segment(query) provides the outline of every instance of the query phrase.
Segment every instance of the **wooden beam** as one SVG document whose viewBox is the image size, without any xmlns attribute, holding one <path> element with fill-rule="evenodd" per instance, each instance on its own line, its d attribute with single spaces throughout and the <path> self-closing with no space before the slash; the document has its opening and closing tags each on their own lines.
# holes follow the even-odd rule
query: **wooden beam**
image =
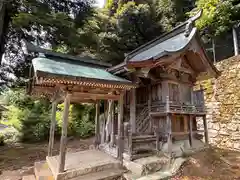
<svg viewBox="0 0 240 180">
<path fill-rule="evenodd" d="M 191 115 L 189 115 L 189 141 L 191 148 L 193 144 L 193 133 L 192 128 L 193 116 Z"/>
<path fill-rule="evenodd" d="M 119 103 L 118 110 L 118 158 L 121 162 L 122 164 L 123 162 L 123 153 L 124 149 L 123 138 L 123 108 L 124 98 L 124 94 L 122 94 L 121 93 L 120 98 L 118 102 Z"/>
<path fill-rule="evenodd" d="M 134 133 L 136 132 L 136 89 L 131 89 L 130 92 L 130 128 L 133 134 Z"/>
<path fill-rule="evenodd" d="M 208 131 L 207 123 L 206 116 L 207 115 L 204 115 L 203 118 L 204 129 L 205 143 L 208 144 L 209 144 Z"/>
<path fill-rule="evenodd" d="M 67 93 L 65 97 L 64 106 L 63 116 L 62 125 L 62 130 L 60 146 L 59 163 L 58 172 L 60 173 L 64 171 L 65 165 L 66 152 L 67 136 L 68 119 L 69 114 L 70 100 L 71 94 Z"/>
<path fill-rule="evenodd" d="M 95 107 L 96 110 L 95 115 L 95 147 L 97 148 L 100 143 L 100 125 L 99 118 L 100 110 L 100 106 L 99 101 L 97 101 Z"/>
<path fill-rule="evenodd" d="M 117 100 L 121 97 L 119 95 L 109 94 L 98 94 L 94 93 L 78 92 L 74 92 L 73 95 L 75 97 L 83 98 L 87 98 L 95 100 Z"/>
<path fill-rule="evenodd" d="M 51 119 L 50 134 L 49 138 L 48 153 L 48 157 L 52 156 L 53 147 L 54 143 L 54 135 L 56 123 L 56 115 L 57 103 L 58 105 L 57 101 L 53 101 L 52 104 L 52 114 Z"/>
</svg>

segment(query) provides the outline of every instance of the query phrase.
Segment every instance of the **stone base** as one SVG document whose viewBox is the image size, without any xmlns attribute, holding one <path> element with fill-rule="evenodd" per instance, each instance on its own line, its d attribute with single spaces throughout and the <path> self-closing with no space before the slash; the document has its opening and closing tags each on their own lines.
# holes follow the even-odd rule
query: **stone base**
<svg viewBox="0 0 240 180">
<path fill-rule="evenodd" d="M 135 175 L 137 176 L 141 176 L 153 173 L 158 171 L 162 169 L 164 165 L 168 163 L 169 160 L 170 159 L 164 156 L 160 157 L 156 156 L 149 156 L 151 157 L 142 158 L 132 161 L 130 161 L 124 160 L 124 166 Z"/>
<path fill-rule="evenodd" d="M 47 157 L 47 162 L 52 172 L 55 179 L 58 180 L 64 180 L 79 177 L 77 178 L 81 179 L 85 176 L 89 175 L 89 177 L 90 177 L 96 173 L 102 172 L 111 169 L 111 171 L 118 170 L 122 170 L 120 162 L 109 155 L 103 152 L 96 150 L 89 150 L 85 151 L 81 151 L 76 153 L 66 153 L 65 171 L 59 174 L 57 170 L 59 162 L 59 156 Z"/>
</svg>

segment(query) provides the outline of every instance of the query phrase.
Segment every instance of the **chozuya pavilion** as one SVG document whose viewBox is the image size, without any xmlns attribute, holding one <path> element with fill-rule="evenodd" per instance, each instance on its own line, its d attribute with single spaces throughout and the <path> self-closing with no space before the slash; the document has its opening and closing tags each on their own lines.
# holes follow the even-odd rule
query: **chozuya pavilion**
<svg viewBox="0 0 240 180">
<path fill-rule="evenodd" d="M 49 141 L 48 154 L 46 160 L 49 170 L 44 169 L 42 163 L 36 163 L 35 172 L 36 177 L 50 177 L 55 179 L 94 180 L 125 178 L 142 180 L 147 178 L 152 180 L 170 176 L 172 172 L 165 170 L 174 165 L 176 157 L 181 157 L 183 153 L 204 148 L 208 145 L 208 135 L 206 117 L 206 112 L 204 106 L 203 89 L 194 90 L 193 87 L 200 76 L 205 78 L 217 77 L 219 73 L 207 56 L 201 44 L 197 29 L 193 24 L 201 15 L 201 11 L 193 17 L 168 33 L 153 40 L 129 53 L 121 64 L 114 66 L 104 62 L 61 54 L 28 45 L 28 50 L 39 53 L 39 57 L 32 59 L 31 77 L 33 77 L 28 88 L 31 95 L 45 95 L 52 101 L 52 117 Z M 73 153 L 67 153 L 67 132 L 69 107 L 70 103 L 92 103 L 96 104 L 95 127 L 95 149 Z M 59 102 L 64 102 L 64 107 L 60 148 L 58 157 L 52 155 L 54 140 L 56 108 Z M 99 101 L 105 101 L 105 112 L 100 119 Z M 203 121 L 204 129 L 198 129 L 197 121 Z M 45 173 L 41 174 L 43 168 Z M 128 172 L 123 169 L 127 168 Z"/>
</svg>

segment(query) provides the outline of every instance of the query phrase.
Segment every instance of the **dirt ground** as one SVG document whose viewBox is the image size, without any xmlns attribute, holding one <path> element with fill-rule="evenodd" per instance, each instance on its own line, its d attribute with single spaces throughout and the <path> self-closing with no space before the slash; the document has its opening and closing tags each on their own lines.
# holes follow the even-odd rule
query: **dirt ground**
<svg viewBox="0 0 240 180">
<path fill-rule="evenodd" d="M 179 172 L 175 177 L 171 178 L 173 180 L 240 180 L 240 152 L 237 152 L 215 148 L 210 148 L 210 149 L 200 152 L 190 157 L 188 161 L 183 165 Z M 38 144 L 20 144 L 9 146 L 0 147 L 0 180 L 20 180 L 23 175 L 33 174 L 33 166 L 35 161 L 39 161 L 44 160 L 47 154 L 47 143 L 40 143 Z M 68 151 L 73 152 L 90 149 L 89 147 L 93 142 L 94 138 L 89 138 L 91 139 L 79 140 L 75 139 L 68 142 Z M 59 142 L 56 142 L 54 148 L 54 154 L 58 153 L 59 146 Z"/>
<path fill-rule="evenodd" d="M 200 152 L 199 152 L 190 157 L 188 161 L 184 164 L 183 165 L 179 171 L 179 173 L 171 180 L 240 180 L 240 152 L 233 151 L 229 150 L 225 150 L 217 148 L 211 148 L 204 151 Z"/>
<path fill-rule="evenodd" d="M 0 180 L 21 180 L 21 177 L 25 175 L 32 174 L 33 174 L 33 168 L 34 162 L 39 161 L 45 160 L 46 159 L 48 143 L 46 141 L 45 143 L 33 144 L 18 144 L 0 147 Z M 80 140 L 76 139 L 68 141 L 67 150 L 69 152 L 73 152 L 90 149 L 89 148 L 89 146 L 93 144 L 94 139 L 92 138 L 88 138 L 90 139 Z M 57 154 L 59 149 L 59 142 L 54 143 L 54 154 Z"/>
</svg>

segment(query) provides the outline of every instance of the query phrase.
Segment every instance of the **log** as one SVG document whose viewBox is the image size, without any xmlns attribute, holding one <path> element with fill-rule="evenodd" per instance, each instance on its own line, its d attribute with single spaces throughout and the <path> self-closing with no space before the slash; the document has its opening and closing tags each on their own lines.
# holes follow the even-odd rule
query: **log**
<svg viewBox="0 0 240 180">
<path fill-rule="evenodd" d="M 59 163 L 58 172 L 60 173 L 64 171 L 65 165 L 66 152 L 67 136 L 68 119 L 69 112 L 70 100 L 71 94 L 67 93 L 64 101 L 64 106 L 62 126 L 62 130 L 60 146 Z"/>
</svg>

